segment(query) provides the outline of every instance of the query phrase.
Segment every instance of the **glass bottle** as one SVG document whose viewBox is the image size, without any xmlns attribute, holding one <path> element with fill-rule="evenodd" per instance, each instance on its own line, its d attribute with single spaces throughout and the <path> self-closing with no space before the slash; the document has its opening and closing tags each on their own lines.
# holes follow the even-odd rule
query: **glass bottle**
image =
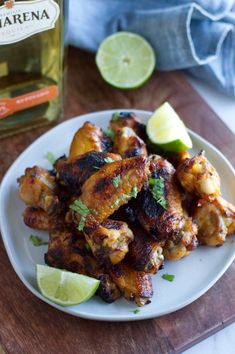
<svg viewBox="0 0 235 354">
<path fill-rule="evenodd" d="M 65 52 L 64 48 L 66 40 L 67 26 L 68 0 L 0 0 L 0 139 L 9 135 L 52 122 L 59 118 L 63 110 L 65 59 Z"/>
</svg>

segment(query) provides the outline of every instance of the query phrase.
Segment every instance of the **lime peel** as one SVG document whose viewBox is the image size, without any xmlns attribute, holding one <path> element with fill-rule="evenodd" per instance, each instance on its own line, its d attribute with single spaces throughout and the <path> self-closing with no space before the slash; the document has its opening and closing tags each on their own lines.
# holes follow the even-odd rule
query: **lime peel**
<svg viewBox="0 0 235 354">
<path fill-rule="evenodd" d="M 95 293 L 99 286 L 100 282 L 99 280 L 80 274 L 67 271 L 56 268 L 51 267 L 44 265 L 37 264 L 36 268 L 37 282 L 39 288 L 42 295 L 53 302 L 62 306 L 67 306 L 76 305 L 86 301 L 90 299 Z"/>
</svg>

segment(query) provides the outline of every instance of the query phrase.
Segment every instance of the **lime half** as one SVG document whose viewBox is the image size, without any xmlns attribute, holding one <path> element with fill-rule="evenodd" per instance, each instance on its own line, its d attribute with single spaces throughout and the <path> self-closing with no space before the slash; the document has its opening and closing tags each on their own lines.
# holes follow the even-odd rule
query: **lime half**
<svg viewBox="0 0 235 354">
<path fill-rule="evenodd" d="M 118 88 L 125 89 L 131 89 L 136 88 L 144 84 L 151 75 L 155 67 L 155 57 L 154 50 L 146 40 L 142 37 L 133 33 L 123 32 L 118 32 L 108 37 L 101 43 L 96 56 L 96 63 L 103 78 L 110 84 Z"/>
<path fill-rule="evenodd" d="M 99 285 L 100 281 L 96 279 L 86 276 L 80 274 L 74 273 L 67 271 L 38 264 L 36 268 L 37 276 L 37 280 L 38 286 L 42 294 L 47 298 L 53 302 L 58 304 L 64 306 L 76 305 L 88 300 L 94 295 Z"/>
<path fill-rule="evenodd" d="M 150 118 L 147 124 L 147 134 L 151 143 L 164 150 L 174 152 L 183 151 L 192 148 L 192 143 L 191 139 L 183 122 L 168 102 L 166 102 L 156 110 Z"/>
</svg>

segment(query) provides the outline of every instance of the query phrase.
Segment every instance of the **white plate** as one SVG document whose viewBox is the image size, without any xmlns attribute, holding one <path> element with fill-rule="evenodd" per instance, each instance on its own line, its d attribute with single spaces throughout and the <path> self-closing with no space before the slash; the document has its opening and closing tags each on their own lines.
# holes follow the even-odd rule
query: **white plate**
<svg viewBox="0 0 235 354">
<path fill-rule="evenodd" d="M 207 291 L 225 272 L 235 258 L 235 248 L 234 237 L 229 238 L 223 247 L 216 248 L 200 247 L 189 256 L 177 262 L 166 262 L 164 270 L 159 271 L 153 278 L 154 295 L 150 304 L 140 309 L 138 315 L 132 312 L 137 308 L 135 304 L 122 299 L 111 304 L 107 304 L 96 296 L 87 302 L 81 305 L 64 308 L 52 303 L 41 295 L 38 290 L 35 277 L 35 265 L 39 263 L 44 264 L 44 255 L 47 246 L 35 247 L 29 242 L 29 235 L 34 232 L 46 240 L 48 236 L 45 232 L 36 232 L 24 225 L 22 218 L 24 207 L 18 196 L 17 178 L 23 174 L 26 167 L 37 165 L 47 168 L 51 167 L 45 156 L 48 151 L 52 151 L 57 158 L 67 152 L 73 135 L 84 122 L 88 120 L 103 128 L 107 127 L 111 114 L 115 111 L 103 111 L 84 115 L 65 122 L 52 129 L 37 140 L 20 155 L 4 177 L 0 190 L 0 223 L 4 244 L 13 267 L 22 281 L 31 292 L 39 298 L 60 310 L 76 316 L 95 320 L 122 321 L 137 320 L 160 316 L 177 310 L 191 303 Z M 235 204 L 235 196 L 234 181 L 235 173 L 231 165 L 223 155 L 217 149 L 195 133 L 190 132 L 194 147 L 192 153 L 197 153 L 200 149 L 204 149 L 208 158 L 216 168 L 220 175 L 222 183 L 222 190 L 226 199 Z M 134 110 L 140 118 L 145 124 L 151 113 L 150 112 Z M 169 282 L 160 278 L 163 273 L 175 274 L 174 282 Z"/>
</svg>

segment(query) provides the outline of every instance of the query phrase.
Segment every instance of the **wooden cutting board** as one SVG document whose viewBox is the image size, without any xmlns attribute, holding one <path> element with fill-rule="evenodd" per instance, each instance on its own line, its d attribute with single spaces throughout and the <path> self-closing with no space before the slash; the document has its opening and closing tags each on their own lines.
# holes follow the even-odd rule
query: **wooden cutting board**
<svg viewBox="0 0 235 354">
<path fill-rule="evenodd" d="M 2 242 L 0 242 L 0 311 L 1 315 L 0 336 L 0 353 L 4 352 L 15 354 L 52 354 L 129 353 L 137 354 L 142 353 L 179 353 L 229 324 L 235 320 L 235 262 L 221 279 L 203 296 L 192 304 L 174 313 L 156 319 L 125 323 L 108 323 L 84 320 L 62 313 L 39 300 L 28 291 L 18 278 L 9 262 Z M 96 69 L 93 55 L 74 49 L 70 49 L 69 58 L 68 92 L 65 107 L 65 119 L 81 114 L 94 111 L 116 108 L 135 108 L 153 110 L 163 101 L 168 100 L 184 119 L 188 126 L 219 148 L 230 160 L 235 166 L 235 137 L 186 81 L 180 73 L 173 72 L 163 73 L 157 72 L 145 86 L 134 91 L 120 91 L 109 86 L 103 82 Z M 0 173 L 1 177 L 19 154 L 42 133 L 50 128 L 46 127 L 25 133 L 0 141 Z"/>
</svg>

